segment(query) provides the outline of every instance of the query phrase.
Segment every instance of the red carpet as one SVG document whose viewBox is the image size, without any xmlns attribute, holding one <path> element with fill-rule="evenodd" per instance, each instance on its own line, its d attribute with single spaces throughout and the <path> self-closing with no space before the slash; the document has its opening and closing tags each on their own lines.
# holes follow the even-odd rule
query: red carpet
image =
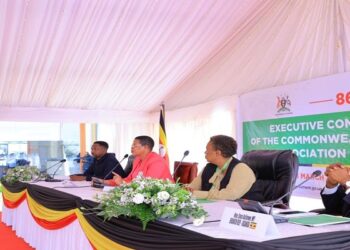
<svg viewBox="0 0 350 250">
<path fill-rule="evenodd" d="M 0 221 L 0 249 L 3 250 L 31 250 L 35 249 L 31 247 L 21 238 L 17 237 L 14 231 L 12 231 L 12 228 L 7 226 L 3 223 Z M 1 220 L 1 212 L 0 214 L 0 218 Z"/>
</svg>

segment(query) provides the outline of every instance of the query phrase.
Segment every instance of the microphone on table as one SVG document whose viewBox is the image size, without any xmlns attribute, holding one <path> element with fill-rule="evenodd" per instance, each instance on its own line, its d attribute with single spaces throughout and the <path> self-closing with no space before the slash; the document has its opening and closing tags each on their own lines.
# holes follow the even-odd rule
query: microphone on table
<svg viewBox="0 0 350 250">
<path fill-rule="evenodd" d="M 288 195 L 290 195 L 294 190 L 302 185 L 311 179 L 312 179 L 321 175 L 321 171 L 319 170 L 317 170 L 313 172 L 310 177 L 307 178 L 303 181 L 294 187 L 289 191 L 277 199 L 278 200 L 273 201 L 271 205 L 270 204 L 269 214 L 272 215 L 273 206 L 275 205 L 285 197 Z"/>
<path fill-rule="evenodd" d="M 121 166 L 121 163 L 127 158 L 128 158 L 129 155 L 127 154 L 125 154 L 123 158 L 103 177 L 102 182 L 115 170 L 118 166 Z M 104 184 L 102 183 L 94 182 L 94 180 L 92 186 L 98 188 L 103 188 Z"/>
<path fill-rule="evenodd" d="M 181 165 L 185 157 L 189 155 L 190 151 L 189 153 L 189 150 L 186 150 L 183 155 L 182 159 L 181 160 L 177 165 L 174 170 L 173 177 L 174 181 L 176 181 L 175 179 L 177 171 Z"/>
<path fill-rule="evenodd" d="M 52 176 L 52 178 L 48 173 L 47 176 L 45 179 L 46 182 L 60 182 L 63 180 L 54 179 L 54 177 L 57 172 L 62 166 L 63 165 L 62 163 L 66 162 L 66 159 L 63 159 L 53 165 L 46 169 L 46 171 L 54 167 L 55 166 L 59 165 L 55 170 Z"/>
<path fill-rule="evenodd" d="M 107 172 L 109 173 L 105 175 L 103 179 L 104 180 L 119 166 L 121 166 L 121 163 L 127 158 L 128 158 L 129 155 L 127 154 L 125 154 L 123 158 L 112 168 L 110 172 Z"/>
</svg>

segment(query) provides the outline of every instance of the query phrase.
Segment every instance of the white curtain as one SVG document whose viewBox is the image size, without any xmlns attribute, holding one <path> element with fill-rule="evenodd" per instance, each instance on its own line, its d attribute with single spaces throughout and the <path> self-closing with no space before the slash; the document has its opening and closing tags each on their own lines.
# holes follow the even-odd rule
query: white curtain
<svg viewBox="0 0 350 250">
<path fill-rule="evenodd" d="M 190 154 L 186 157 L 184 161 L 193 162 L 198 162 L 200 171 L 205 166 L 206 162 L 204 155 L 205 147 L 211 136 L 219 134 L 224 134 L 236 138 L 236 131 L 235 116 L 237 97 L 227 97 L 211 102 L 191 107 L 174 111 L 166 111 L 165 116 L 165 122 L 167 137 L 171 172 L 173 169 L 174 161 L 179 161 L 183 156 L 184 151 L 189 150 Z M 139 135 L 147 135 L 152 137 L 156 143 L 153 151 L 158 152 L 159 144 L 159 112 L 150 114 L 149 119 L 153 122 L 148 121 L 140 122 L 118 123 L 114 124 L 108 123 L 100 123 L 98 126 L 97 138 L 108 142 L 110 146 L 109 152 L 114 152 L 119 160 L 126 154 L 130 154 L 130 147 L 134 138 Z"/>
<path fill-rule="evenodd" d="M 206 103 L 189 108 L 166 112 L 165 121 L 168 141 L 169 155 L 171 168 L 173 171 L 173 161 L 180 161 L 183 156 L 184 151 L 189 150 L 190 154 L 186 157 L 184 161 L 191 162 L 198 162 L 199 171 L 205 166 L 206 162 L 204 155 L 206 145 L 211 136 L 219 134 L 229 135 L 235 138 L 236 136 L 235 111 L 237 97 L 225 97 L 213 102 Z"/>
<path fill-rule="evenodd" d="M 122 159 L 125 154 L 131 154 L 130 150 L 133 140 L 136 136 L 143 135 L 148 135 L 155 139 L 156 135 L 154 133 L 154 128 L 157 124 L 149 122 L 145 122 L 129 123 L 119 123 L 115 124 L 107 123 L 109 124 L 102 123 L 98 124 L 97 133 L 97 139 L 106 141 L 109 145 L 109 152 L 115 153 L 118 160 Z M 126 163 L 126 159 L 123 163 L 123 165 Z M 154 150 L 157 150 L 156 146 Z"/>
</svg>

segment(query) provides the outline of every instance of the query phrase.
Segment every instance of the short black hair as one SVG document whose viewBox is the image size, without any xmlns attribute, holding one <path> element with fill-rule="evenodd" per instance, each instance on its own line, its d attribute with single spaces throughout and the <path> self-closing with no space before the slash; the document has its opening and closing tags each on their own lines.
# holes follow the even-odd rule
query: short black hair
<svg viewBox="0 0 350 250">
<path fill-rule="evenodd" d="M 155 144 L 153 139 L 152 138 L 148 136 L 142 135 L 143 136 L 139 136 L 135 137 L 135 140 L 138 140 L 142 146 L 147 146 L 151 149 L 149 150 L 153 150 L 154 144 Z"/>
<path fill-rule="evenodd" d="M 224 135 L 218 135 L 210 137 L 210 141 L 216 150 L 220 150 L 224 158 L 225 157 L 231 157 L 237 153 L 237 143 L 232 137 Z"/>
<path fill-rule="evenodd" d="M 109 147 L 108 143 L 104 141 L 96 141 L 92 144 L 97 144 L 105 148 L 106 149 L 110 148 Z"/>
</svg>

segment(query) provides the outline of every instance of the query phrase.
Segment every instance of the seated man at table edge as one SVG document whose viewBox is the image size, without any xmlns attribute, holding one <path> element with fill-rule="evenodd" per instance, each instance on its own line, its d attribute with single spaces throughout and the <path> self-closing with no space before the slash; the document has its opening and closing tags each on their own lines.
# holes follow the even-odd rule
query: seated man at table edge
<svg viewBox="0 0 350 250">
<path fill-rule="evenodd" d="M 131 182 L 141 171 L 144 177 L 151 177 L 157 179 L 166 179 L 173 180 L 168 165 L 162 157 L 156 153 L 152 152 L 154 145 L 154 141 L 151 137 L 147 136 L 136 136 L 131 147 L 131 154 L 135 157 L 133 161 L 133 166 L 131 172 L 127 177 L 123 179 L 117 172 L 112 180 L 104 180 L 103 183 L 112 186 L 119 185 L 123 182 Z"/>
<path fill-rule="evenodd" d="M 208 163 L 203 170 L 186 188 L 191 191 L 194 197 L 198 198 L 235 200 L 241 198 L 251 187 L 256 180 L 255 175 L 251 168 L 234 157 L 237 151 L 237 142 L 231 137 L 223 135 L 215 135 L 217 136 L 212 136 L 206 146 L 205 157 Z"/>
<path fill-rule="evenodd" d="M 325 176 L 327 176 L 326 185 L 321 191 L 321 195 L 323 203 L 326 209 L 326 213 L 336 214 L 345 216 L 350 218 L 350 168 L 346 167 L 339 163 L 335 163 L 337 164 L 332 164 L 327 167 L 325 172 Z"/>
<path fill-rule="evenodd" d="M 94 177 L 102 179 L 112 179 L 113 175 L 111 172 L 115 167 L 114 172 L 118 173 L 121 176 L 125 176 L 124 170 L 118 161 L 113 153 L 107 153 L 108 148 L 109 146 L 107 142 L 103 141 L 95 141 L 91 147 L 91 155 L 95 158 L 90 166 L 84 173 L 86 180 L 90 181 Z"/>
</svg>

